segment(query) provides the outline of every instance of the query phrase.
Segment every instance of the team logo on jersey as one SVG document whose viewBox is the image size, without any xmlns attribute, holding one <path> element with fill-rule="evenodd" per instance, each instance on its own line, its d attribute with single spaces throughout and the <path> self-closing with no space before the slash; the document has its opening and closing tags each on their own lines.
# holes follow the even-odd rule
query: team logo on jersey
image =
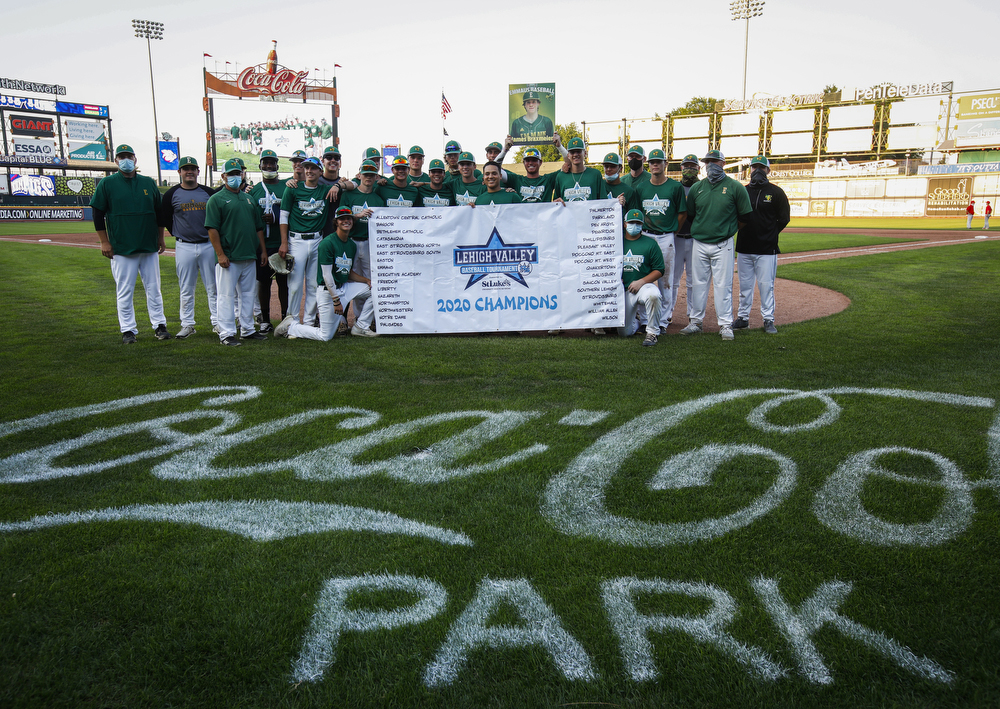
<svg viewBox="0 0 1000 709">
<path fill-rule="evenodd" d="M 544 185 L 537 185 L 533 186 L 523 185 L 520 188 L 520 194 L 524 202 L 536 202 L 540 201 L 544 190 Z"/>
<path fill-rule="evenodd" d="M 356 219 L 367 223 L 367 217 L 360 217 L 361 213 L 369 209 L 366 201 L 361 205 L 351 205 L 352 213 L 355 218 Z"/>
<path fill-rule="evenodd" d="M 643 200 L 643 210 L 648 214 L 654 214 L 665 215 L 667 210 L 671 207 L 671 202 L 669 198 L 661 200 L 658 195 L 654 194 L 654 198 L 652 199 Z"/>
<path fill-rule="evenodd" d="M 623 269 L 624 271 L 635 272 L 639 272 L 644 262 L 644 254 L 633 254 L 630 248 L 630 250 L 624 254 Z"/>
<path fill-rule="evenodd" d="M 563 199 L 568 202 L 579 201 L 585 201 L 589 200 L 591 192 L 591 187 L 581 187 L 578 181 L 577 181 L 574 187 L 565 189 Z"/>
<path fill-rule="evenodd" d="M 434 196 L 425 196 L 423 199 L 423 204 L 428 207 L 435 206 L 450 206 L 451 202 L 447 197 L 442 197 L 438 194 L 436 192 Z"/>
<path fill-rule="evenodd" d="M 459 268 L 461 274 L 471 274 L 465 290 L 491 274 L 501 274 L 528 288 L 524 276 L 531 272 L 531 264 L 538 264 L 538 246 L 532 243 L 505 244 L 498 230 L 494 227 L 487 242 L 483 245 L 459 246 L 453 250 L 453 265 Z"/>
<path fill-rule="evenodd" d="M 767 204 L 768 203 L 772 201 L 772 195 L 768 194 L 764 196 L 764 200 Z"/>
<path fill-rule="evenodd" d="M 353 259 L 345 254 L 335 258 L 335 264 L 337 273 L 346 275 L 350 273 L 352 267 Z"/>
<path fill-rule="evenodd" d="M 297 203 L 299 208 L 303 215 L 307 217 L 321 215 L 323 212 L 325 204 L 324 200 L 317 201 L 314 197 L 307 201 L 300 201 Z"/>
<path fill-rule="evenodd" d="M 397 198 L 387 199 L 386 202 L 386 206 L 391 207 L 413 207 L 413 201 L 407 199 L 400 193 Z"/>
</svg>

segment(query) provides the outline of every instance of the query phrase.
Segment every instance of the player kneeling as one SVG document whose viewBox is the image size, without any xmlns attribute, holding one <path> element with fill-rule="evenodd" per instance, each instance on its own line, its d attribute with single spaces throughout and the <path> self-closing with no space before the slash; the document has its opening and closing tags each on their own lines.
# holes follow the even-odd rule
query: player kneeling
<svg viewBox="0 0 1000 709">
<path fill-rule="evenodd" d="M 636 332 L 638 325 L 636 318 L 636 310 L 641 302 L 645 307 L 648 320 L 643 346 L 655 346 L 660 330 L 661 294 L 656 281 L 663 276 L 665 267 L 662 251 L 657 243 L 652 238 L 642 235 L 644 216 L 640 210 L 633 209 L 627 213 L 625 222 L 626 232 L 623 242 L 623 250 L 624 254 L 622 280 L 625 290 L 625 326 L 617 329 L 620 336 L 630 336 Z"/>
<path fill-rule="evenodd" d="M 349 236 L 353 226 L 354 218 L 350 207 L 341 207 L 335 212 L 336 231 L 323 239 L 318 248 L 318 264 L 316 300 L 320 323 L 319 327 L 299 323 L 294 315 L 287 316 L 275 330 L 275 337 L 302 338 L 326 341 L 333 339 L 344 316 L 345 305 L 356 298 L 367 298 L 351 332 L 354 336 L 373 337 L 378 335 L 370 329 L 374 315 L 374 300 L 371 296 L 371 280 L 351 270 L 357 251 L 357 245 Z"/>
</svg>

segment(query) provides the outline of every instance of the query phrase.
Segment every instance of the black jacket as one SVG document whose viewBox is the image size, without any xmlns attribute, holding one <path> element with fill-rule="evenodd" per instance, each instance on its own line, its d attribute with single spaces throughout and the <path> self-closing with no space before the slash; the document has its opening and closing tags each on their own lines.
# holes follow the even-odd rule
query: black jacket
<svg viewBox="0 0 1000 709">
<path fill-rule="evenodd" d="M 769 182 L 761 184 L 747 184 L 747 190 L 753 210 L 752 219 L 738 232 L 735 250 L 739 253 L 765 255 L 771 255 L 781 253 L 778 244 L 779 233 L 786 227 L 790 220 L 790 209 L 787 197 L 781 188 Z"/>
</svg>

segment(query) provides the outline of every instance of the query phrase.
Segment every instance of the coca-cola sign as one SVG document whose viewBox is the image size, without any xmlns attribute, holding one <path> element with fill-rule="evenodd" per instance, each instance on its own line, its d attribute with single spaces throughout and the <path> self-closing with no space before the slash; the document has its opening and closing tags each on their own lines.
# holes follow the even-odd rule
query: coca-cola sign
<svg viewBox="0 0 1000 709">
<path fill-rule="evenodd" d="M 308 71 L 297 72 L 289 69 L 279 69 L 273 74 L 257 72 L 256 67 L 249 67 L 241 71 L 237 79 L 237 87 L 242 91 L 252 91 L 269 95 L 291 95 L 304 93 L 306 86 L 305 80 L 308 75 Z"/>
</svg>

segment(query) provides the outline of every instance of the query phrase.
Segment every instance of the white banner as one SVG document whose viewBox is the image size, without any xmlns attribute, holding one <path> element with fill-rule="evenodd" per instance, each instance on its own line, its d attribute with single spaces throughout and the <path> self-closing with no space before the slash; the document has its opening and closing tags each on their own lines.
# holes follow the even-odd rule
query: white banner
<svg viewBox="0 0 1000 709">
<path fill-rule="evenodd" d="M 418 334 L 618 327 L 624 325 L 624 292 L 621 279 L 623 261 L 621 207 L 615 199 L 565 204 L 526 204 L 468 207 L 376 208 L 369 219 L 373 288 L 379 333 Z"/>
<path fill-rule="evenodd" d="M 295 150 L 304 150 L 305 146 L 305 139 L 302 129 L 293 129 L 291 130 L 263 130 L 261 135 L 262 139 L 261 150 L 268 149 L 274 150 L 277 155 L 281 157 L 290 157 Z"/>
<path fill-rule="evenodd" d="M 69 141 L 90 143 L 93 142 L 103 142 L 105 134 L 105 128 L 103 123 L 92 121 L 66 120 L 65 124 L 66 128 L 66 136 Z"/>
<path fill-rule="evenodd" d="M 27 156 L 40 157 L 49 160 L 59 157 L 54 139 L 24 137 L 14 136 L 12 140 L 16 156 Z"/>
</svg>

